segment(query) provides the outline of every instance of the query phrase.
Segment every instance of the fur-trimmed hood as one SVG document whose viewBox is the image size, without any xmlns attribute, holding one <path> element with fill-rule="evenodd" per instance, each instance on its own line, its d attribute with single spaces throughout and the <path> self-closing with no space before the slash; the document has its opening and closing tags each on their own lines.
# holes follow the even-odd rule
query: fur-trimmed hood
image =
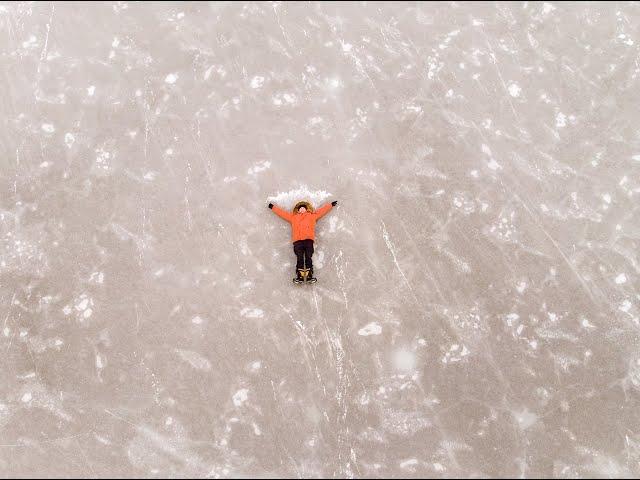
<svg viewBox="0 0 640 480">
<path fill-rule="evenodd" d="M 303 206 L 307 209 L 308 212 L 314 212 L 314 209 L 311 203 L 307 201 L 300 201 L 298 202 L 297 202 L 292 211 L 295 214 L 297 214 L 300 207 Z"/>
</svg>

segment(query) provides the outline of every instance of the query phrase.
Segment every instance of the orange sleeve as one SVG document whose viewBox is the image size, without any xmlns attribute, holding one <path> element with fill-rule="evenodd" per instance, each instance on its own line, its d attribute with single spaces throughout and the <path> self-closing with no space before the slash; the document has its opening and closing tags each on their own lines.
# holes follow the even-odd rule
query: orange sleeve
<svg viewBox="0 0 640 480">
<path fill-rule="evenodd" d="M 292 214 L 274 205 L 272 209 L 274 213 L 288 222 L 291 222 L 292 216 Z"/>
<path fill-rule="evenodd" d="M 331 204 L 332 203 L 327 203 L 318 209 L 316 212 L 317 219 L 321 218 L 325 215 L 333 208 Z"/>
</svg>

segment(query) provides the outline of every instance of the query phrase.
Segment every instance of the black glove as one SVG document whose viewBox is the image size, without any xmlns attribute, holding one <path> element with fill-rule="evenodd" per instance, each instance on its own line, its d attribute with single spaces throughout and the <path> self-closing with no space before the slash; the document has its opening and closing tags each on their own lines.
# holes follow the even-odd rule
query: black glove
<svg viewBox="0 0 640 480">
<path fill-rule="evenodd" d="M 271 203 L 269 203 L 268 206 L 269 209 L 272 209 L 274 205 Z"/>
<path fill-rule="evenodd" d="M 332 203 L 331 201 L 331 204 L 334 208 L 338 203 L 337 201 L 333 201 Z"/>
</svg>

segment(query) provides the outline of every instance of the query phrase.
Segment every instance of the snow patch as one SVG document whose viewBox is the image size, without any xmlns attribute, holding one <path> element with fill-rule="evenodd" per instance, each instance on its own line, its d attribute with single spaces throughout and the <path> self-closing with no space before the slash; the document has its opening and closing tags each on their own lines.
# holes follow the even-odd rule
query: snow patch
<svg viewBox="0 0 640 480">
<path fill-rule="evenodd" d="M 624 312 L 626 313 L 629 311 L 632 306 L 631 302 L 627 299 L 623 301 L 618 308 L 619 310 Z"/>
<path fill-rule="evenodd" d="M 102 272 L 93 272 L 90 277 L 88 281 L 99 284 L 103 284 L 104 282 L 104 273 Z"/>
<path fill-rule="evenodd" d="M 254 76 L 250 84 L 252 88 L 257 89 L 263 86 L 264 82 L 264 77 L 260 76 Z"/>
<path fill-rule="evenodd" d="M 264 314 L 263 310 L 258 308 L 245 308 L 240 311 L 240 315 L 247 318 L 261 318 L 265 315 Z"/>
<path fill-rule="evenodd" d="M 514 97 L 519 97 L 521 90 L 521 88 L 516 83 L 512 83 L 509 87 L 508 89 L 511 96 Z"/>
<path fill-rule="evenodd" d="M 414 458 L 412 459 L 406 460 L 401 462 L 400 464 L 400 468 L 406 469 L 410 467 L 414 467 L 414 466 L 418 465 L 418 460 Z"/>
<path fill-rule="evenodd" d="M 271 162 L 269 161 L 264 161 L 259 163 L 248 169 L 247 173 L 251 175 L 264 171 L 270 168 L 271 166 Z"/>
<path fill-rule="evenodd" d="M 595 328 L 596 327 L 592 324 L 590 322 L 587 318 L 583 318 L 580 323 L 583 328 L 587 328 L 587 329 L 591 328 Z"/>
<path fill-rule="evenodd" d="M 179 349 L 174 350 L 180 357 L 184 361 L 190 364 L 193 368 L 197 370 L 208 371 L 211 369 L 211 365 L 210 361 L 198 353 L 191 351 Z"/>
<path fill-rule="evenodd" d="M 380 335 L 382 331 L 382 329 L 380 325 L 375 322 L 371 322 L 364 327 L 359 330 L 358 334 L 362 336 L 376 335 Z"/>
<path fill-rule="evenodd" d="M 487 164 L 488 167 L 494 171 L 502 168 L 502 167 L 495 159 L 491 159 Z"/>
<path fill-rule="evenodd" d="M 75 141 L 75 139 L 74 135 L 70 133 L 66 133 L 64 139 L 64 141 L 68 148 L 72 148 L 71 147 Z"/>
<path fill-rule="evenodd" d="M 515 321 L 519 320 L 520 316 L 516 313 L 509 313 L 506 317 L 507 324 L 508 326 L 512 326 Z"/>
<path fill-rule="evenodd" d="M 321 190 L 311 191 L 307 185 L 303 185 L 298 188 L 285 192 L 280 192 L 273 196 L 268 197 L 266 201 L 273 203 L 286 210 L 291 211 L 297 202 L 304 200 L 309 201 L 316 208 L 320 207 L 323 202 L 333 195 L 328 192 Z"/>
<path fill-rule="evenodd" d="M 89 299 L 87 298 L 83 298 L 79 303 L 75 305 L 76 310 L 80 311 L 81 310 L 85 310 L 87 307 L 89 303 Z"/>
<path fill-rule="evenodd" d="M 562 128 L 566 126 L 567 122 L 567 118 L 565 114 L 561 112 L 559 112 L 556 116 L 556 125 L 558 128 Z"/>
<path fill-rule="evenodd" d="M 415 354 L 412 352 L 404 349 L 398 351 L 394 353 L 393 362 L 396 369 L 403 371 L 409 371 L 415 369 L 416 359 Z"/>
<path fill-rule="evenodd" d="M 248 397 L 248 389 L 240 389 L 234 394 L 232 398 L 233 402 L 236 407 L 240 407 L 247 401 Z"/>
<path fill-rule="evenodd" d="M 261 361 L 255 361 L 251 363 L 250 367 L 251 371 L 255 372 L 259 370 L 261 370 L 260 369 L 262 365 Z"/>
<path fill-rule="evenodd" d="M 522 410 L 522 411 L 514 413 L 514 415 L 519 425 L 522 430 L 526 430 L 537 422 L 538 418 L 536 414 L 531 412 L 527 409 Z"/>
</svg>

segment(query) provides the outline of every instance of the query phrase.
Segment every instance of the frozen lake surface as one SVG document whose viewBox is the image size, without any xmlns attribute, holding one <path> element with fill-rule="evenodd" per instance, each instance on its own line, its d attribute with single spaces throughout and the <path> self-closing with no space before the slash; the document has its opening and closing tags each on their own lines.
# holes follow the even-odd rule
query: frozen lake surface
<svg viewBox="0 0 640 480">
<path fill-rule="evenodd" d="M 0 6 L 0 476 L 117 477 L 638 477 L 640 468 L 640 3 L 95 3 L 4 3 Z M 294 259 L 288 225 L 265 208 L 270 199 L 293 203 L 300 194 L 316 202 L 340 201 L 317 227 L 314 286 L 292 285 Z"/>
</svg>

